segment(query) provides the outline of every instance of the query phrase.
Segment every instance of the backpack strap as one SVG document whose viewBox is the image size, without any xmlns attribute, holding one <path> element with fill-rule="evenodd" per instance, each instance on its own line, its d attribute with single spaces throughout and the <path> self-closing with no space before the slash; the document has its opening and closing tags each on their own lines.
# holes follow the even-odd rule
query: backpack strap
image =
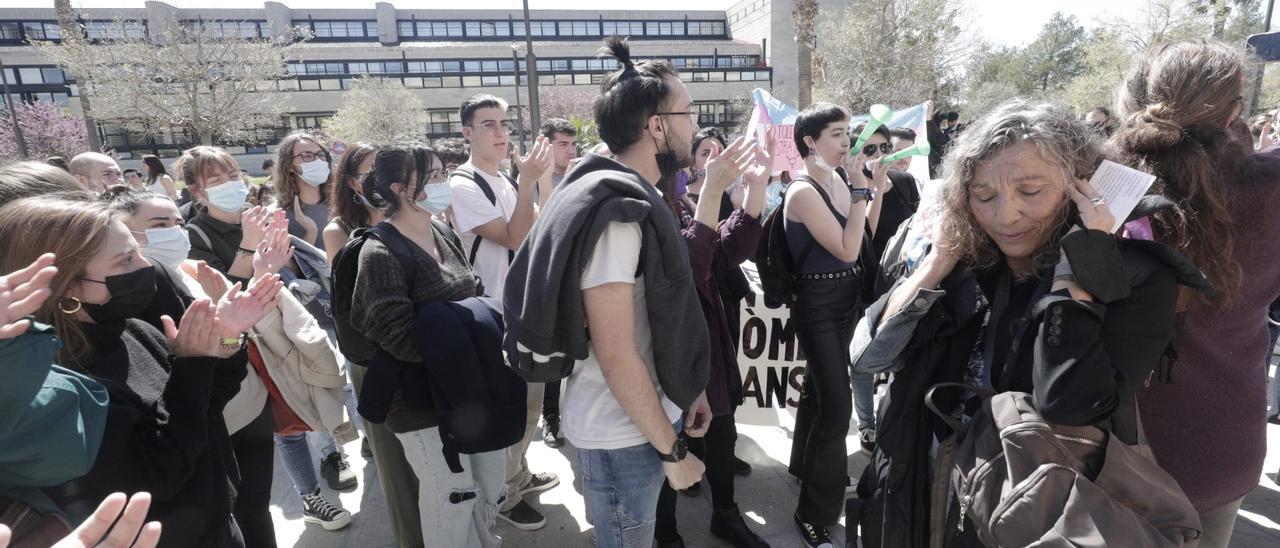
<svg viewBox="0 0 1280 548">
<path fill-rule="evenodd" d="M 496 206 L 496 194 L 486 179 L 482 176 L 478 176 L 475 172 L 464 169 L 458 169 L 454 171 L 454 175 L 460 176 L 475 183 L 480 189 L 492 205 Z M 470 251 L 468 263 L 474 267 L 482 239 L 479 235 L 475 235 Z M 499 172 L 502 176 L 513 188 L 518 190 L 518 183 L 504 172 Z M 508 265 L 513 261 L 515 252 L 512 250 L 508 249 Z"/>
<path fill-rule="evenodd" d="M 205 232 L 198 224 L 191 223 L 186 225 L 186 226 L 190 231 L 194 231 L 196 235 L 200 238 L 208 249 L 212 249 L 212 245 L 210 239 Z"/>
<path fill-rule="evenodd" d="M 406 283 L 411 295 L 416 276 L 417 267 L 407 241 L 403 235 L 392 225 L 386 222 L 381 222 L 366 230 L 365 236 L 371 235 L 375 237 L 385 245 L 399 261 L 406 278 Z"/>
<path fill-rule="evenodd" d="M 836 211 L 827 193 L 811 178 L 806 175 L 801 175 L 791 182 L 803 182 L 814 188 L 819 194 L 830 211 L 838 217 L 842 216 Z M 803 268 L 805 262 L 817 243 L 816 238 L 810 237 L 800 254 L 797 258 L 795 262 L 797 268 Z M 785 198 L 786 192 L 784 189 L 783 198 L 778 208 L 783 210 L 784 220 L 785 218 Z"/>
</svg>

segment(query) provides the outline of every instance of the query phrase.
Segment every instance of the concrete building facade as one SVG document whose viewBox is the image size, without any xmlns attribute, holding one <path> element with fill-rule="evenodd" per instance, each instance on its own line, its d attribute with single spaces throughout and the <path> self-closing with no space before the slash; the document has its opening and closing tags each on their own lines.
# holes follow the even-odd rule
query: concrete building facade
<svg viewBox="0 0 1280 548">
<path fill-rule="evenodd" d="M 456 109 L 464 99 L 477 93 L 491 93 L 516 105 L 518 92 L 524 105 L 528 102 L 524 61 L 525 27 L 521 10 L 402 9 L 388 2 L 377 2 L 373 9 L 306 9 L 268 0 L 258 9 L 178 8 L 159 1 L 147 1 L 143 7 L 77 9 L 77 18 L 90 40 L 126 35 L 163 40 L 149 28 L 194 21 L 215 22 L 225 35 L 255 38 L 278 36 L 299 25 L 311 31 L 313 38 L 295 49 L 288 61 L 289 77 L 276 82 L 288 102 L 288 114 L 278 128 L 264 131 L 251 143 L 221 143 L 235 154 L 254 158 L 269 153 L 277 139 L 293 129 L 315 129 L 340 106 L 343 92 L 361 75 L 398 79 L 422 99 L 430 114 L 422 136 L 433 138 L 461 135 Z M 530 22 L 540 90 L 559 85 L 594 89 L 614 65 L 594 57 L 603 37 L 615 34 L 630 37 L 636 58 L 670 60 L 681 72 L 700 113 L 700 126 L 733 127 L 744 113 L 752 88 L 763 87 L 785 101 L 794 102 L 798 88 L 791 0 L 741 0 L 724 10 L 690 11 L 622 10 L 531 10 Z M 23 101 L 53 100 L 78 113 L 77 89 L 72 79 L 27 42 L 61 39 L 54 8 L 0 8 L 0 54 L 12 95 Z M 125 158 L 150 153 L 170 158 L 194 141 L 188 134 L 137 135 L 106 123 L 93 129 Z"/>
</svg>

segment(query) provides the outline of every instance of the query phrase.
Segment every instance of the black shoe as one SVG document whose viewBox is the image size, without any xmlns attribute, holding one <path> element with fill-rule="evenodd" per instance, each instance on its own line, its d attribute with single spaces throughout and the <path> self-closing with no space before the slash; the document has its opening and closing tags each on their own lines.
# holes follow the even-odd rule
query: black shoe
<svg viewBox="0 0 1280 548">
<path fill-rule="evenodd" d="M 713 535 L 732 544 L 736 548 L 770 548 L 770 545 L 748 527 L 737 507 L 726 509 L 713 509 L 713 513 L 710 528 Z"/>
<path fill-rule="evenodd" d="M 825 527 L 803 522 L 798 515 L 794 515 L 794 520 L 804 540 L 806 546 L 810 548 L 834 548 L 834 546 L 829 533 Z"/>
<path fill-rule="evenodd" d="M 735 457 L 734 473 L 739 476 L 746 476 L 751 474 L 752 470 L 752 466 L 742 459 Z"/>
<path fill-rule="evenodd" d="M 876 446 L 876 431 L 873 429 L 867 429 L 860 432 L 860 443 L 863 449 L 864 450 L 870 453 L 874 453 Z"/>
<path fill-rule="evenodd" d="M 1280 414 L 1276 415 L 1271 415 L 1267 417 L 1267 423 L 1280 425 Z"/>
<path fill-rule="evenodd" d="M 325 530 L 332 531 L 347 527 L 352 521 L 352 515 L 340 506 L 334 505 L 324 497 L 318 486 L 311 494 L 303 496 L 304 522 L 320 524 Z"/>
<path fill-rule="evenodd" d="M 699 496 L 701 488 L 701 481 L 696 482 L 680 492 L 687 496 L 692 497 Z"/>
<path fill-rule="evenodd" d="M 677 536 L 674 540 L 666 541 L 655 539 L 655 548 L 686 548 L 686 545 L 681 537 Z"/>
<path fill-rule="evenodd" d="M 543 438 L 544 444 L 551 448 L 558 448 L 564 445 L 565 441 L 560 432 L 560 420 L 558 415 L 553 414 L 544 415 L 544 427 Z"/>
<path fill-rule="evenodd" d="M 518 491 L 521 496 L 548 490 L 559 485 L 560 481 L 557 475 L 553 473 L 539 473 L 537 474 L 532 474 L 529 482 L 522 487 Z"/>
<path fill-rule="evenodd" d="M 547 522 L 546 518 L 526 501 L 522 501 L 508 511 L 499 513 L 498 517 L 517 528 L 526 531 L 534 531 L 543 528 Z"/>
<path fill-rule="evenodd" d="M 344 455 L 340 452 L 335 452 L 321 460 L 320 465 L 321 474 L 332 490 L 343 490 L 356 487 L 359 482 L 355 473 L 350 467 Z"/>
<path fill-rule="evenodd" d="M 362 458 L 369 459 L 373 459 L 373 454 L 372 450 L 370 446 L 368 436 L 362 439 L 360 451 Z"/>
</svg>

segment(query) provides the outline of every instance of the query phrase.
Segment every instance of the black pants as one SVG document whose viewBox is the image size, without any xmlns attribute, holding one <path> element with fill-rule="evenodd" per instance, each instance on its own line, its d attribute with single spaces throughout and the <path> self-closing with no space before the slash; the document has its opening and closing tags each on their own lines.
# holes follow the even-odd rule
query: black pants
<svg viewBox="0 0 1280 548">
<path fill-rule="evenodd" d="M 798 285 L 797 298 L 791 317 L 802 349 L 807 359 L 806 373 L 798 408 L 789 471 L 801 479 L 801 493 L 797 512 L 802 521 L 827 527 L 836 523 L 842 510 L 848 473 L 846 443 L 852 412 L 849 347 L 857 315 L 860 280 L 856 275 L 843 278 L 826 280 L 801 280 Z"/>
<path fill-rule="evenodd" d="M 273 437 L 275 425 L 269 401 L 255 420 L 231 436 L 233 451 L 238 464 L 241 480 L 237 488 L 238 495 L 233 506 L 233 514 L 243 536 L 246 548 L 276 548 L 276 543 L 273 523 L 269 509 L 272 487 L 275 444 Z"/>
<path fill-rule="evenodd" d="M 729 509 L 735 507 L 735 447 L 737 436 L 734 414 L 729 414 L 712 418 L 706 435 L 702 438 L 706 479 L 711 489 L 713 509 Z M 658 501 L 655 531 L 655 538 L 664 541 L 673 540 L 679 536 L 677 527 L 676 512 L 677 494 L 665 480 Z M 691 452 L 694 445 L 694 439 L 690 439 Z"/>
<path fill-rule="evenodd" d="M 559 413 L 561 385 L 562 381 L 546 382 L 544 393 L 542 412 L 543 417 L 554 415 L 558 417 Z"/>
</svg>

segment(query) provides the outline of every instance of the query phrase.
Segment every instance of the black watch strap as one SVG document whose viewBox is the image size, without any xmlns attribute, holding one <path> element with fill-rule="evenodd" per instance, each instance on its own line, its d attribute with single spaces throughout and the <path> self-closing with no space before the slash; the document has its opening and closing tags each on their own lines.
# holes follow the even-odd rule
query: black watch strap
<svg viewBox="0 0 1280 548">
<path fill-rule="evenodd" d="M 687 442 L 684 437 L 678 436 L 672 447 L 670 453 L 664 453 L 655 449 L 661 460 L 671 463 L 680 463 L 687 455 Z"/>
</svg>

